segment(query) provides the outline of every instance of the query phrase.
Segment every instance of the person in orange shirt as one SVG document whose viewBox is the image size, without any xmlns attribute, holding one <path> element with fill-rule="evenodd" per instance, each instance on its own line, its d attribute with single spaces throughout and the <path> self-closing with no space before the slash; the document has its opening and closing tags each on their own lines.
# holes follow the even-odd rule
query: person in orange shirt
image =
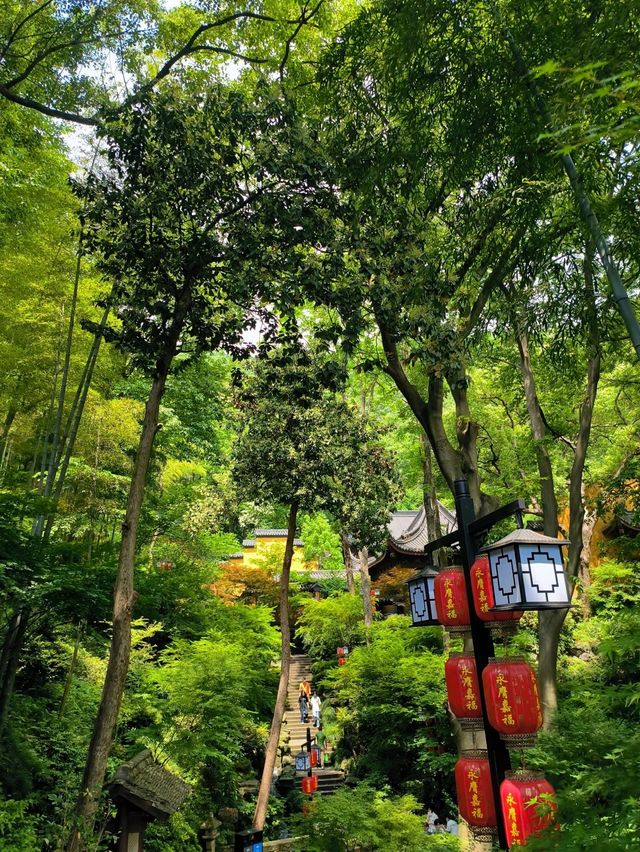
<svg viewBox="0 0 640 852">
<path fill-rule="evenodd" d="M 311 696 L 311 685 L 309 681 L 305 679 L 305 680 L 301 681 L 299 689 L 300 694 L 304 693 L 306 696 L 308 702 L 310 702 Z"/>
</svg>

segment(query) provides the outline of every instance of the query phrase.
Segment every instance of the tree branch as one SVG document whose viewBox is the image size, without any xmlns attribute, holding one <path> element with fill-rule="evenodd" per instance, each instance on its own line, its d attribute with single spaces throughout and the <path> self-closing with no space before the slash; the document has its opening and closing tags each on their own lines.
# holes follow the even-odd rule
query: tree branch
<svg viewBox="0 0 640 852">
<path fill-rule="evenodd" d="M 477 324 L 489 298 L 496 286 L 500 285 L 507 272 L 508 262 L 524 233 L 524 227 L 520 226 L 517 230 L 500 256 L 493 270 L 486 280 L 479 293 L 466 321 L 460 331 L 460 339 L 465 340 Z"/>
<path fill-rule="evenodd" d="M 59 51 L 86 43 L 79 39 L 54 45 L 45 50 L 33 59 L 20 74 L 4 84 L 7 89 L 12 89 L 21 82 L 23 82 L 38 65 L 48 57 Z"/>
<path fill-rule="evenodd" d="M 19 95 L 0 83 L 0 96 L 4 97 L 8 100 L 22 106 L 32 109 L 50 117 L 59 119 L 87 126 L 96 127 L 101 123 L 94 117 L 86 117 L 78 114 L 56 109 L 36 101 L 31 98 Z"/>
<path fill-rule="evenodd" d="M 3 49 L 0 53 L 0 60 L 6 56 L 7 52 L 11 45 L 15 40 L 19 32 L 31 19 L 35 17 L 48 6 L 52 4 L 54 0 L 46 0 L 42 4 L 29 14 L 18 24 L 10 35 Z"/>
<path fill-rule="evenodd" d="M 287 40 L 283 57 L 279 66 L 279 73 L 280 81 L 282 81 L 284 76 L 284 69 L 290 53 L 291 45 L 299 33 L 303 26 L 311 20 L 319 10 L 325 0 L 319 0 L 319 1 L 309 14 L 307 14 L 307 6 L 304 7 L 300 18 L 292 35 Z"/>
</svg>

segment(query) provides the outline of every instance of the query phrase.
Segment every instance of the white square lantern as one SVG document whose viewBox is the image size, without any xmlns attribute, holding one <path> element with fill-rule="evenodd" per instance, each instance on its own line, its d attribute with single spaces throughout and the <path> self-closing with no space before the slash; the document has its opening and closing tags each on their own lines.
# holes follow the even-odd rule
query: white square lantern
<svg viewBox="0 0 640 852">
<path fill-rule="evenodd" d="M 439 624 L 436 612 L 434 582 L 438 572 L 433 567 L 426 567 L 407 582 L 409 593 L 410 608 L 413 626 L 430 626 Z"/>
<path fill-rule="evenodd" d="M 570 604 L 570 594 L 563 566 L 561 547 L 568 545 L 569 541 L 554 538 L 524 529 L 518 529 L 497 542 L 484 548 L 489 558 L 494 605 L 493 610 L 498 611 L 567 608 Z"/>
</svg>

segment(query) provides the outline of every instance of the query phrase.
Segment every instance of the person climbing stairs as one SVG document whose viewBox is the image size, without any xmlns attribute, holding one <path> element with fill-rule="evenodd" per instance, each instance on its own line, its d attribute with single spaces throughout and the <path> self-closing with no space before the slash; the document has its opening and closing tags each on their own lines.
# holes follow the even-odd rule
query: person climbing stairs
<svg viewBox="0 0 640 852">
<path fill-rule="evenodd" d="M 286 707 L 280 739 L 280 746 L 281 762 L 293 762 L 297 753 L 306 749 L 307 739 L 307 728 L 311 726 L 311 712 L 309 708 L 308 722 L 301 722 L 298 701 L 300 685 L 304 680 L 312 684 L 311 659 L 306 655 L 294 655 L 291 659 Z M 322 794 L 328 794 L 333 792 L 344 784 L 344 773 L 333 768 L 318 767 L 313 769 L 318 778 L 318 792 Z M 315 730 L 312 728 L 312 738 Z"/>
</svg>

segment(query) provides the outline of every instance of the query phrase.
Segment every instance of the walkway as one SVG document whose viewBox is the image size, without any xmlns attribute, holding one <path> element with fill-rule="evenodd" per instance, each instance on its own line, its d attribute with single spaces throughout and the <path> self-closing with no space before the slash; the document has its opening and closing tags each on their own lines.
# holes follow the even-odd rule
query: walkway
<svg viewBox="0 0 640 852">
<path fill-rule="evenodd" d="M 311 726 L 311 734 L 313 739 L 315 729 L 309 724 L 300 722 L 298 702 L 299 686 L 302 680 L 307 680 L 312 683 L 311 660 L 307 655 L 294 655 L 291 659 L 287 701 L 283 724 L 281 731 L 280 747 L 288 746 L 290 750 L 290 759 L 294 762 L 296 754 L 306 745 L 307 727 Z M 342 785 L 344 780 L 344 772 L 331 768 L 317 768 L 313 770 L 318 777 L 318 793 L 330 793 Z"/>
</svg>

